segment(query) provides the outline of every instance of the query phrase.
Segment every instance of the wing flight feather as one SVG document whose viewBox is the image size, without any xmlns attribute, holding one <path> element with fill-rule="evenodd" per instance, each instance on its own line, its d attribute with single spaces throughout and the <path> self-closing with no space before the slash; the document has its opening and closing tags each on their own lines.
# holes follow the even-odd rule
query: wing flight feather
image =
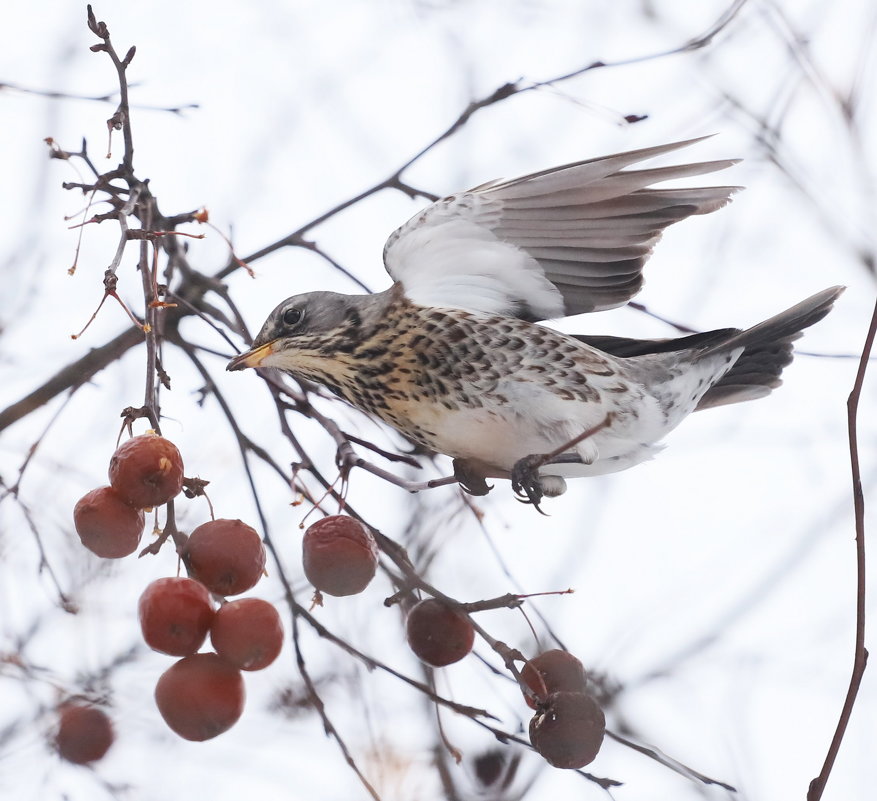
<svg viewBox="0 0 877 801">
<path fill-rule="evenodd" d="M 391 277 L 402 284 L 405 295 L 415 303 L 514 316 L 537 320 L 612 308 L 626 303 L 642 287 L 642 268 L 666 227 L 689 216 L 709 213 L 724 206 L 738 187 L 653 188 L 652 184 L 711 173 L 736 164 L 735 160 L 708 161 L 645 169 L 624 169 L 702 140 L 695 139 L 573 163 L 506 181 L 494 181 L 433 203 L 391 235 L 384 250 L 384 262 Z"/>
</svg>

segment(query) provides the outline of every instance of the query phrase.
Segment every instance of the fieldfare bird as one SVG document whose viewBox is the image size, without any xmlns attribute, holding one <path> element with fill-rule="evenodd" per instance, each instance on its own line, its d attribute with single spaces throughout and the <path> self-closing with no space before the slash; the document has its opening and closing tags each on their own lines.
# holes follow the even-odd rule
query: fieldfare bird
<svg viewBox="0 0 877 801">
<path fill-rule="evenodd" d="M 376 416 L 421 446 L 454 458 L 455 475 L 466 490 L 484 495 L 488 478 L 510 479 L 517 495 L 533 503 L 566 491 L 565 479 L 621 471 L 653 457 L 663 437 L 694 411 L 763 397 L 780 384 L 780 373 L 792 361 L 792 341 L 828 313 L 843 287 L 828 288 L 748 330 L 728 328 L 669 339 L 649 340 L 559 333 L 538 322 L 623 305 L 642 288 L 642 268 L 665 227 L 692 215 L 705 214 L 723 207 L 739 187 L 653 188 L 654 183 L 709 173 L 733 165 L 734 159 L 643 169 L 626 168 L 701 140 L 690 140 L 573 163 L 511 180 L 491 182 L 433 203 L 392 234 L 384 249 L 384 263 L 394 285 L 380 293 L 354 296 L 321 291 L 291 296 L 272 311 L 250 349 L 230 361 L 227 370 L 270 366 L 323 385 L 355 407 Z"/>
</svg>

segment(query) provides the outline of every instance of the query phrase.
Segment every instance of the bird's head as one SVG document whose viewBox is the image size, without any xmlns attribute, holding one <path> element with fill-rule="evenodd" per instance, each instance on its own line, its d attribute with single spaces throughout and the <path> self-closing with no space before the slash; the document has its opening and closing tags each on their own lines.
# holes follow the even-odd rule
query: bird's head
<svg viewBox="0 0 877 801">
<path fill-rule="evenodd" d="M 308 375 L 310 367 L 334 358 L 340 353 L 348 352 L 361 338 L 364 317 L 369 317 L 370 307 L 379 296 L 355 296 L 319 291 L 294 296 L 285 300 L 272 311 L 254 341 L 251 349 L 233 358 L 227 365 L 227 370 L 233 371 L 251 367 L 273 367 Z"/>
</svg>

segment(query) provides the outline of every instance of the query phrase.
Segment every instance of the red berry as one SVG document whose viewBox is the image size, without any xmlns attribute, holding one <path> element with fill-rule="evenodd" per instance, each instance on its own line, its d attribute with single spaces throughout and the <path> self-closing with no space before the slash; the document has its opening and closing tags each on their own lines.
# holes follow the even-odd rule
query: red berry
<svg viewBox="0 0 877 801">
<path fill-rule="evenodd" d="M 174 656 L 185 656 L 196 652 L 204 642 L 214 616 L 214 610 L 208 591 L 202 584 L 189 578 L 159 578 L 148 585 L 139 599 L 139 619 L 144 640 L 154 650 Z"/>
<path fill-rule="evenodd" d="M 106 753 L 114 741 L 113 727 L 107 715 L 99 708 L 79 702 L 66 702 L 59 707 L 59 724 L 55 739 L 56 746 L 61 756 L 69 762 L 77 764 L 86 764 L 101 759 Z"/>
<path fill-rule="evenodd" d="M 155 700 L 162 717 L 171 729 L 185 740 L 202 741 L 215 737 L 229 729 L 241 716 L 244 706 L 245 694 L 243 678 L 239 670 L 214 653 L 198 653 L 183 658 L 170 667 L 159 679 L 155 691 Z"/>
<path fill-rule="evenodd" d="M 106 558 L 120 558 L 133 553 L 138 547 L 143 531 L 145 519 L 143 512 L 126 504 L 111 486 L 106 486 L 91 491 L 81 498 L 74 508 L 73 515 L 75 527 L 83 545 L 97 555 Z"/>
<path fill-rule="evenodd" d="M 175 497 L 182 490 L 183 466 L 181 455 L 173 442 L 152 433 L 133 437 L 121 444 L 111 458 L 109 469 L 109 479 L 112 486 L 129 505 L 139 508 L 146 508 L 161 505 Z"/>
<path fill-rule="evenodd" d="M 415 605 L 408 614 L 406 627 L 409 646 L 421 660 L 435 667 L 440 667 L 459 661 L 471 651 L 474 641 L 474 629 L 467 615 L 439 600 L 430 598 L 422 601 Z"/>
<path fill-rule="evenodd" d="M 375 576 L 378 560 L 378 548 L 373 536 L 368 528 L 353 518 L 345 515 L 337 515 L 324 518 L 309 526 L 303 538 L 303 567 L 306 576 L 316 589 L 334 596 L 344 596 L 361 593 Z"/>
<path fill-rule="evenodd" d="M 268 602 L 257 598 L 243 598 L 222 605 L 216 613 L 210 631 L 211 642 L 217 653 L 228 662 L 244 670 L 260 670 L 271 664 L 280 653 L 283 641 L 283 629 L 280 617 L 274 606 Z"/>
<path fill-rule="evenodd" d="M 600 749 L 605 733 L 605 717 L 598 704 L 589 696 L 579 692 L 557 692 L 549 695 L 531 720 L 529 728 L 530 740 L 535 749 L 552 765 L 559 768 L 581 768 L 593 761 Z"/>
<path fill-rule="evenodd" d="M 217 519 L 201 525 L 192 532 L 182 552 L 182 557 L 188 568 L 190 575 L 218 595 L 225 596 L 240 594 L 253 587 L 263 574 L 266 560 L 265 550 L 257 531 L 239 520 Z"/>
<path fill-rule="evenodd" d="M 570 653 L 559 649 L 553 649 L 542 653 L 525 663 L 521 672 L 522 679 L 540 700 L 554 692 L 563 691 L 583 693 L 586 686 L 584 669 L 580 660 Z M 527 704 L 535 709 L 537 705 L 531 698 L 525 697 Z"/>
</svg>

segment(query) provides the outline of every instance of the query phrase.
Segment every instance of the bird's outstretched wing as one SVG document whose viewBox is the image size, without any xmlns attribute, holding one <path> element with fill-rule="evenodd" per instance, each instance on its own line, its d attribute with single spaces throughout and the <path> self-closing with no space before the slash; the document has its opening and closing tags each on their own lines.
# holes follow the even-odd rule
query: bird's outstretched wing
<svg viewBox="0 0 877 801">
<path fill-rule="evenodd" d="M 736 160 L 702 162 L 649 169 L 624 169 L 634 164 L 698 142 L 700 138 L 612 155 L 558 167 L 508 181 L 495 181 L 433 203 L 393 233 L 384 248 L 384 264 L 393 279 L 401 283 L 406 296 L 418 304 L 511 315 L 534 321 L 617 307 L 628 301 L 643 286 L 642 269 L 664 228 L 691 215 L 709 213 L 725 205 L 739 186 L 652 189 L 654 183 L 709 173 L 735 164 Z"/>
</svg>

